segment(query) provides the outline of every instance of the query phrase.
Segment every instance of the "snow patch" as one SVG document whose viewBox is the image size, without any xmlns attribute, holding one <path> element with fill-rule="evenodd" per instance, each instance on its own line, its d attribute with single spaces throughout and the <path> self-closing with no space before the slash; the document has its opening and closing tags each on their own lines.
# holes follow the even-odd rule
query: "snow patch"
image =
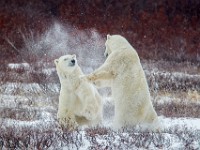
<svg viewBox="0 0 200 150">
<path fill-rule="evenodd" d="M 28 70 L 30 67 L 31 66 L 27 63 L 9 63 L 8 66 L 8 68 L 13 69 L 17 69 L 22 68 Z"/>
</svg>

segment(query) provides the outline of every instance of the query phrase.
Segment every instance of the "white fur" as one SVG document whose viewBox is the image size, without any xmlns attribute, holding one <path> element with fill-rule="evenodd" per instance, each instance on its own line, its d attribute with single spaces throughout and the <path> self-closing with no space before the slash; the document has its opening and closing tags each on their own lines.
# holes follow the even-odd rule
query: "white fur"
<svg viewBox="0 0 200 150">
<path fill-rule="evenodd" d="M 84 76 L 77 62 L 76 57 L 75 55 L 64 55 L 54 61 L 61 85 L 61 88 L 59 98 L 59 104 L 57 116 L 58 120 L 61 125 L 70 129 L 74 129 L 80 125 L 96 125 L 101 122 L 102 118 L 102 103 L 100 95 L 92 84 L 86 81 L 80 79 L 80 76 Z M 72 60 L 76 61 L 73 65 Z"/>
<path fill-rule="evenodd" d="M 112 93 L 112 98 L 115 104 L 114 128 L 119 129 L 123 127 L 131 127 L 137 125 L 148 123 L 148 124 L 152 124 L 157 121 L 157 115 L 154 109 L 150 98 L 150 94 L 145 75 L 143 69 L 141 65 L 140 60 L 136 51 L 129 43 L 126 39 L 119 35 L 108 35 L 107 39 L 105 44 L 106 48 L 104 55 L 108 56 L 105 62 L 96 70 L 91 74 L 87 76 L 87 79 L 95 84 L 100 87 L 104 87 L 106 86 L 111 87 Z"/>
</svg>

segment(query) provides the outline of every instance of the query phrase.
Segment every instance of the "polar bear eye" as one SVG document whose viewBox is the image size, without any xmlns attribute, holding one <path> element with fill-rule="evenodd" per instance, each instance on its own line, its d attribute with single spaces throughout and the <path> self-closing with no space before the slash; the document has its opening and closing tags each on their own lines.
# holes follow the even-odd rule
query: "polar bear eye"
<svg viewBox="0 0 200 150">
<path fill-rule="evenodd" d="M 67 61 L 69 59 L 65 58 L 64 61 Z"/>
</svg>

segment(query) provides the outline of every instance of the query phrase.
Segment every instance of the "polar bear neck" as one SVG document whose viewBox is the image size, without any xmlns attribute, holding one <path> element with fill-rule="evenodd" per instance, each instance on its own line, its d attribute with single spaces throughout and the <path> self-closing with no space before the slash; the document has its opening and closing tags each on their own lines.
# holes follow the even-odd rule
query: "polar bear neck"
<svg viewBox="0 0 200 150">
<path fill-rule="evenodd" d="M 76 69 L 72 72 L 71 73 L 61 70 L 60 70 L 59 74 L 61 79 L 69 79 L 78 77 L 83 74 L 80 68 L 81 67 L 76 67 Z"/>
<path fill-rule="evenodd" d="M 78 67 L 71 73 L 69 73 L 61 71 L 59 73 L 59 77 L 61 85 L 61 87 L 65 88 L 65 89 L 67 88 L 69 90 L 74 90 L 79 86 L 80 82 L 80 75 L 84 75 L 83 74 L 80 68 L 81 67 Z"/>
</svg>

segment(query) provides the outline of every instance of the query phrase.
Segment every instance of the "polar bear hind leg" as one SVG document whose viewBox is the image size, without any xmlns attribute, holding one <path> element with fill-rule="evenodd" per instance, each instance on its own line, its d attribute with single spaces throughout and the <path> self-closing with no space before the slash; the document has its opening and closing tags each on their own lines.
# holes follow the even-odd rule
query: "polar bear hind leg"
<svg viewBox="0 0 200 150">
<path fill-rule="evenodd" d="M 57 116 L 59 124 L 60 124 L 62 128 L 65 128 L 69 130 L 73 130 L 77 128 L 78 126 L 77 121 L 76 123 L 76 119 L 74 115 L 68 111 L 61 111 L 63 112 L 59 111 Z M 64 112 L 66 113 L 63 113 Z"/>
</svg>

